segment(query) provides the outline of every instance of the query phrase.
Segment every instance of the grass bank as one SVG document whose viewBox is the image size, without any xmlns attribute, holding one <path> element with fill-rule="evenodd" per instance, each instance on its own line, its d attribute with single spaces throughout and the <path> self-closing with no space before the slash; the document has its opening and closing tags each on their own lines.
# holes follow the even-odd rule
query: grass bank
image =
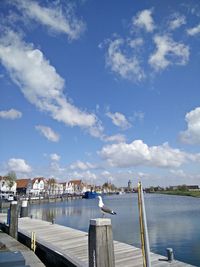
<svg viewBox="0 0 200 267">
<path fill-rule="evenodd" d="M 174 195 L 187 196 L 196 197 L 200 197 L 200 191 L 184 191 L 178 190 L 174 190 L 172 191 L 158 191 L 155 193 L 163 194 Z"/>
</svg>

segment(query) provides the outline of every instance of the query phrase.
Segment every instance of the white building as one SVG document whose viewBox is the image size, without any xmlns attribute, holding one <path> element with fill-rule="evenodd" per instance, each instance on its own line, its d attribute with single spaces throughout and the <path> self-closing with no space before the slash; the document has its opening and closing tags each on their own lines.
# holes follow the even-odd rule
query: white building
<svg viewBox="0 0 200 267">
<path fill-rule="evenodd" d="M 37 196 L 42 194 L 45 193 L 45 185 L 46 181 L 45 178 L 41 177 L 37 177 L 39 178 L 34 178 L 32 181 L 32 190 L 31 188 L 30 193 Z"/>
<path fill-rule="evenodd" d="M 5 178 L 7 177 L 4 177 L 0 176 L 0 198 L 7 199 L 8 199 L 8 196 L 12 194 L 13 195 L 17 194 L 16 193 L 16 182 L 14 181 L 12 186 L 10 186 L 9 181 Z"/>
</svg>

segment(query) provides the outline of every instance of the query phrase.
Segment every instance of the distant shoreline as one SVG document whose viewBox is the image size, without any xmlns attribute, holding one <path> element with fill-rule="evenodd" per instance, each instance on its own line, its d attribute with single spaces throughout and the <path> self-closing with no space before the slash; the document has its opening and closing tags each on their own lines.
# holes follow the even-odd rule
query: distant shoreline
<svg viewBox="0 0 200 267">
<path fill-rule="evenodd" d="M 159 191 L 153 192 L 151 193 L 163 194 L 172 195 L 183 196 L 187 196 L 200 198 L 200 191 L 186 191 L 174 190 L 172 191 Z"/>
</svg>

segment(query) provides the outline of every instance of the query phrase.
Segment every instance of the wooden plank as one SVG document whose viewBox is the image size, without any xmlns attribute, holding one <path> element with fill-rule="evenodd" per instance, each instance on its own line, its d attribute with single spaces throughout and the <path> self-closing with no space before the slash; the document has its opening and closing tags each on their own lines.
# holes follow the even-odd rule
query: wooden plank
<svg viewBox="0 0 200 267">
<path fill-rule="evenodd" d="M 123 253 L 123 252 L 119 254 L 117 253 L 115 256 L 116 261 L 121 262 L 119 261 L 123 261 L 124 258 L 137 258 L 142 256 L 141 253 L 141 252 L 136 253 L 138 254 L 134 253 L 134 254 L 131 252 L 126 253 L 128 252 Z"/>
</svg>

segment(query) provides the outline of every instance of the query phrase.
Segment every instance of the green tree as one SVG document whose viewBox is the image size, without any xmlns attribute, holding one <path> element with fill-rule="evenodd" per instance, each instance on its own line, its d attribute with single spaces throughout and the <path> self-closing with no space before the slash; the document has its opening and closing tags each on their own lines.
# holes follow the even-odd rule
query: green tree
<svg viewBox="0 0 200 267">
<path fill-rule="evenodd" d="M 187 187 L 187 185 L 179 185 L 178 188 L 179 191 L 189 191 Z"/>
<path fill-rule="evenodd" d="M 104 188 L 108 188 L 109 186 L 108 182 L 105 182 L 102 187 Z"/>
<path fill-rule="evenodd" d="M 116 186 L 113 184 L 106 182 L 105 182 L 102 187 L 103 187 L 103 189 L 115 191 L 113 190 L 116 190 Z"/>
<path fill-rule="evenodd" d="M 16 181 L 17 177 L 15 172 L 13 171 L 12 171 L 8 172 L 8 173 L 5 177 L 5 179 L 9 187 L 9 189 L 11 189 Z"/>
</svg>

